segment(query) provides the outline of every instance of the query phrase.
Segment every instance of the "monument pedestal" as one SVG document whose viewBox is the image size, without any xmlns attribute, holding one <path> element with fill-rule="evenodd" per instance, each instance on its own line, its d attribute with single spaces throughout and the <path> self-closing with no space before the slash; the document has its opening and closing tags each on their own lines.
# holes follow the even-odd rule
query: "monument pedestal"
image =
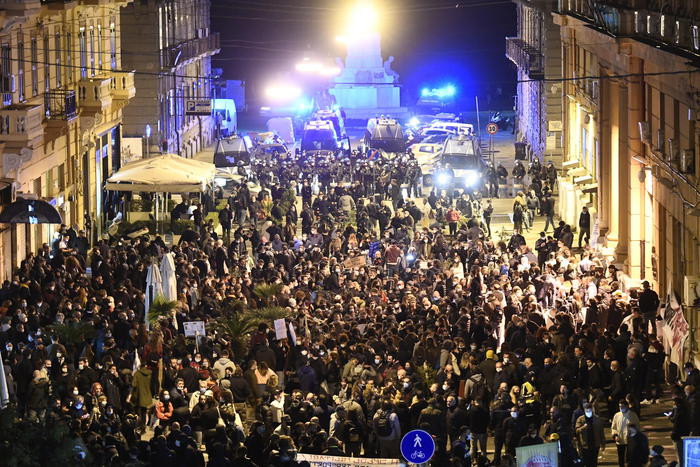
<svg viewBox="0 0 700 467">
<path fill-rule="evenodd" d="M 335 84 L 329 91 L 336 99 L 338 105 L 343 108 L 349 118 L 371 118 L 381 114 L 400 117 L 407 113 L 407 109 L 401 107 L 400 100 L 400 87 L 395 84 L 399 76 L 391 69 L 392 57 L 384 63 L 381 54 L 379 33 L 368 33 L 361 37 L 351 38 L 348 44 L 346 58 L 341 74 L 335 78 Z"/>
</svg>

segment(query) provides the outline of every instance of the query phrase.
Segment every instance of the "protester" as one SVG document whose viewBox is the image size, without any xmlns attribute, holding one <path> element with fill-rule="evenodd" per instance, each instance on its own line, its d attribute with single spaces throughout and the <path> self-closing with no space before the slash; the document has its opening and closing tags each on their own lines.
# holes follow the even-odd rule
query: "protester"
<svg viewBox="0 0 700 467">
<path fill-rule="evenodd" d="M 649 402 L 659 398 L 659 365 L 667 357 L 645 325 L 654 320 L 659 306 L 646 285 L 638 302 L 602 257 L 585 245 L 582 256 L 571 253 L 570 226 L 562 225 L 560 242 L 546 234 L 554 216 L 552 192 L 557 170 L 532 167 L 520 202 L 519 232 L 541 208 L 548 225 L 534 246 L 519 233 L 496 242 L 489 227 L 495 209 L 491 200 L 481 205 L 486 189 L 456 195 L 433 190 L 425 202 L 405 199 L 402 186 L 417 183 L 412 158 L 371 161 L 356 151 L 347 157 L 279 155 L 274 161 L 253 161 L 249 174 L 261 191 L 242 184 L 231 192 L 226 207 L 218 210 L 219 228 L 206 219 L 204 206 L 176 206 L 179 218 L 193 216 L 195 227 L 170 246 L 161 237 L 105 238 L 84 252 L 60 244 L 28 256 L 0 289 L 0 342 L 13 401 L 21 418 L 65 421 L 97 460 L 110 456 L 135 465 L 203 465 L 205 452 L 211 465 L 296 465 L 296 457 L 306 454 L 399 458 L 400 437 L 414 428 L 425 428 L 437 441 L 436 465 L 461 465 L 473 461 L 486 463 L 488 436 L 494 437 L 496 463 L 514 459 L 517 448 L 557 438 L 565 458 L 595 465 L 605 441 L 601 411 L 613 420 L 613 435 L 623 458 L 641 456 L 644 438 L 629 428 L 639 420 L 614 412 L 645 396 Z M 146 311 L 148 266 L 160 264 L 165 253 L 172 253 L 175 265 L 174 309 L 157 317 Z M 674 441 L 700 426 L 694 385 L 687 384 L 673 411 Z M 206 333 L 196 338 L 185 336 L 185 322 L 204 321 Z M 91 270 L 66 266 L 74 255 Z M 686 377 L 700 385 L 700 378 L 691 364 Z M 490 184 L 497 197 L 501 166 Z M 520 184 L 524 174 L 520 168 L 512 174 Z"/>
</svg>

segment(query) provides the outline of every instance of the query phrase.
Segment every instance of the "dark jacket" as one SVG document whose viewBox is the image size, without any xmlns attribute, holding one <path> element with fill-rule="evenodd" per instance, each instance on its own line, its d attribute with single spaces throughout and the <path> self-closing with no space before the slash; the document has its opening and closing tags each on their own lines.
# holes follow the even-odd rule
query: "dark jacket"
<svg viewBox="0 0 700 467">
<path fill-rule="evenodd" d="M 635 435 L 628 438 L 628 442 L 626 454 L 628 465 L 637 467 L 641 467 L 647 464 L 649 457 L 649 445 L 647 436 L 638 431 Z"/>
<path fill-rule="evenodd" d="M 580 449 L 601 449 L 605 447 L 605 438 L 603 421 L 597 415 L 593 415 L 589 420 L 584 414 L 576 420 L 575 428 L 577 445 Z M 589 422 L 592 426 L 593 434 L 592 444 L 589 444 L 589 440 L 586 433 Z M 647 457 L 648 455 L 648 447 L 647 449 Z"/>
<path fill-rule="evenodd" d="M 673 409 L 670 418 L 673 425 L 672 427 L 671 438 L 674 441 L 680 441 L 682 437 L 689 436 L 691 431 L 691 411 L 689 406 L 686 401 L 681 401 L 681 404 Z"/>
<path fill-rule="evenodd" d="M 590 213 L 586 211 L 587 212 L 581 212 L 581 213 L 579 217 L 579 224 L 578 222 L 579 227 L 583 229 L 587 229 L 590 228 L 591 223 L 590 225 L 591 220 L 590 217 Z"/>
</svg>

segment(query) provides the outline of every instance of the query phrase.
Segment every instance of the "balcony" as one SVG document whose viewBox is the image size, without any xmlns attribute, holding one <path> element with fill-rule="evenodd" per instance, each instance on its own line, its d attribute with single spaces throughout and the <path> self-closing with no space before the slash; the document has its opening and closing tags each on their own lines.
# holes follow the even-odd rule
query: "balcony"
<svg viewBox="0 0 700 467">
<path fill-rule="evenodd" d="M 6 17 L 18 16 L 25 17 L 30 16 L 33 14 L 38 13 L 41 7 L 44 2 L 37 0 L 0 0 L 0 8 L 4 13 Z"/>
<path fill-rule="evenodd" d="M 111 73 L 111 92 L 114 100 L 127 101 L 135 96 L 136 93 L 134 79 L 134 72 L 132 71 L 128 72 L 116 71 Z"/>
<path fill-rule="evenodd" d="M 68 9 L 74 8 L 77 4 L 77 0 L 41 0 L 41 4 L 45 6 L 45 8 L 51 11 L 70 10 Z"/>
<path fill-rule="evenodd" d="M 166 48 L 161 51 L 163 67 L 171 69 L 190 62 L 203 56 L 210 56 L 219 53 L 220 49 L 220 38 L 218 33 L 212 33 L 205 37 L 191 39 L 180 43 L 180 44 Z"/>
<path fill-rule="evenodd" d="M 26 146 L 33 145 L 32 142 L 41 138 L 44 130 L 42 123 L 44 115 L 43 105 L 16 104 L 0 109 L 0 141 L 21 143 L 17 146 Z"/>
<path fill-rule="evenodd" d="M 61 120 L 66 121 L 75 118 L 77 114 L 76 92 L 72 90 L 52 90 L 44 94 L 44 103 L 45 115 L 47 120 Z"/>
<path fill-rule="evenodd" d="M 102 112 L 107 109 L 112 105 L 112 97 L 110 85 L 111 81 L 111 77 L 107 76 L 97 76 L 81 80 L 78 84 L 78 98 L 81 109 L 92 110 Z"/>
<path fill-rule="evenodd" d="M 534 48 L 528 45 L 518 37 L 506 37 L 506 57 L 513 62 L 516 66 L 522 70 L 531 78 L 535 78 L 544 77 L 544 57 L 542 53 Z"/>
</svg>

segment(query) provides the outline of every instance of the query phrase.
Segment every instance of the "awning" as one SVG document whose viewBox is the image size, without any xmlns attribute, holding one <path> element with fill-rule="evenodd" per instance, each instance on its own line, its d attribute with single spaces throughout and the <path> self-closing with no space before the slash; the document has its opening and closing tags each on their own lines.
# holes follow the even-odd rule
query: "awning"
<svg viewBox="0 0 700 467">
<path fill-rule="evenodd" d="M 61 216 L 54 206 L 43 200 L 38 200 L 19 198 L 16 201 L 6 206 L 0 214 L 0 223 L 13 224 L 59 224 L 63 223 Z"/>
<path fill-rule="evenodd" d="M 181 193 L 205 191 L 208 184 L 212 183 L 216 172 L 214 164 L 184 158 L 174 154 L 164 154 L 150 158 L 138 160 L 126 165 L 107 180 L 106 189 L 116 191 L 159 192 Z"/>
</svg>

